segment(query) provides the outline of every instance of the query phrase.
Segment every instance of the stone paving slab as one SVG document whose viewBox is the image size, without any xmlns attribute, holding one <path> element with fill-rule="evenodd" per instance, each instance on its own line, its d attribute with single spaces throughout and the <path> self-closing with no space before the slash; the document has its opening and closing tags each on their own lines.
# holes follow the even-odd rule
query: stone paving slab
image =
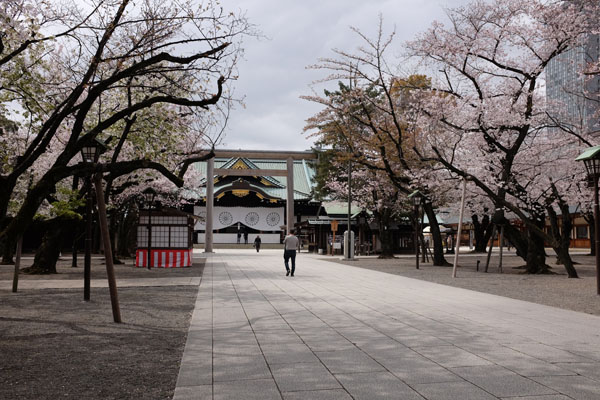
<svg viewBox="0 0 600 400">
<path fill-rule="evenodd" d="M 313 390 L 334 389 L 342 388 L 341 386 L 331 373 L 318 361 L 315 363 L 283 364 L 271 365 L 271 371 L 276 382 L 281 392 L 289 392 L 300 391 L 309 389 Z"/>
<path fill-rule="evenodd" d="M 378 399 L 477 400 L 496 399 L 557 400 L 600 399 L 600 317 L 550 307 L 329 262 L 317 256 L 299 253 L 296 277 L 285 277 L 280 251 L 222 250 L 208 256 L 193 315 L 174 399 L 308 399 Z"/>
</svg>

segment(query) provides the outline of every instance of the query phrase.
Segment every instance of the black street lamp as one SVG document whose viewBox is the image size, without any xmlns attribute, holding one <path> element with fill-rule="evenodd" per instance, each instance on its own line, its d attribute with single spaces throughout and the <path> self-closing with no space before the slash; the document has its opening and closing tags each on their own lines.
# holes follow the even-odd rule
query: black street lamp
<svg viewBox="0 0 600 400">
<path fill-rule="evenodd" d="M 152 268 L 152 258 L 151 247 L 152 233 L 151 216 L 152 206 L 154 202 L 157 193 L 153 188 L 149 187 L 142 192 L 143 196 L 148 208 L 148 227 L 147 225 L 148 233 L 148 241 L 147 245 L 148 247 L 147 264 L 147 268 L 150 269 Z"/>
<path fill-rule="evenodd" d="M 408 197 L 412 202 L 415 209 L 415 230 L 414 234 L 415 254 L 416 269 L 419 269 L 419 251 L 420 217 L 420 207 L 422 203 L 424 197 L 422 193 L 417 190 L 410 194 Z"/>
<path fill-rule="evenodd" d="M 92 234 L 92 209 L 93 205 L 92 186 L 92 174 L 90 173 L 86 175 L 87 194 L 86 199 L 86 219 L 85 242 L 84 271 L 84 301 L 89 301 L 90 299 L 91 262 Z M 103 143 L 95 139 L 82 147 L 81 152 L 83 163 L 88 163 L 93 164 L 97 163 L 100 155 L 106 147 Z"/>
<path fill-rule="evenodd" d="M 595 241 L 594 245 L 596 261 L 597 294 L 600 295 L 600 233 L 600 212 L 599 205 L 598 182 L 600 175 L 600 146 L 596 146 L 591 148 L 590 148 L 576 158 L 575 161 L 583 161 L 587 172 L 588 180 L 593 180 L 594 196 L 594 223 Z"/>
</svg>

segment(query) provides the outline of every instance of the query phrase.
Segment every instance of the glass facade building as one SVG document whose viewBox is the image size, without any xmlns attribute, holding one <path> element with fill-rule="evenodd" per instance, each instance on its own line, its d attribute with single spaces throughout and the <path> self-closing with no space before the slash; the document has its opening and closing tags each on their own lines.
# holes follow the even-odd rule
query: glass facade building
<svg viewBox="0 0 600 400">
<path fill-rule="evenodd" d="M 582 41 L 581 45 L 570 49 L 552 60 L 546 68 L 546 96 L 549 106 L 550 114 L 564 126 L 581 134 L 600 132 L 599 115 L 600 107 L 598 101 L 599 100 L 600 78 L 587 76 L 582 73 L 587 64 L 598 60 L 600 41 L 599 35 L 589 35 Z"/>
</svg>

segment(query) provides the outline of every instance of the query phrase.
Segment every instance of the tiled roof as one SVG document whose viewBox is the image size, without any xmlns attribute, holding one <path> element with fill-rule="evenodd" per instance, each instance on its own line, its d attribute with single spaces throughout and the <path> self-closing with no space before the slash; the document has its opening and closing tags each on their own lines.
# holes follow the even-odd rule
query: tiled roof
<svg viewBox="0 0 600 400">
<path fill-rule="evenodd" d="M 293 164 L 294 192 L 294 200 L 309 200 L 312 198 L 311 193 L 314 183 L 315 171 L 311 161 L 303 160 L 295 160 Z M 215 158 L 214 168 L 233 168 L 238 162 L 242 162 L 250 169 L 264 169 L 287 170 L 287 165 L 285 160 L 270 160 L 239 158 Z M 260 188 L 271 196 L 283 199 L 287 198 L 287 181 L 286 177 L 280 176 L 263 177 L 275 186 L 265 186 Z M 198 162 L 193 165 L 201 174 L 206 175 L 207 162 Z M 198 193 L 201 197 L 205 197 L 205 180 L 202 180 L 203 187 L 199 188 Z M 215 192 L 223 188 L 218 181 L 215 185 Z"/>
</svg>

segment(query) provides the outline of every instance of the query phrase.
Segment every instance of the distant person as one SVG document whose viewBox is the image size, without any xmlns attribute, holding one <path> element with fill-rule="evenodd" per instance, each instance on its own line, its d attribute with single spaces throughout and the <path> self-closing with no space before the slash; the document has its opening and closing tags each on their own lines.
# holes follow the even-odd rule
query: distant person
<svg viewBox="0 0 600 400">
<path fill-rule="evenodd" d="M 257 253 L 259 252 L 261 244 L 261 239 L 259 235 L 257 235 L 254 241 L 253 245 L 255 248 Z"/>
<path fill-rule="evenodd" d="M 237 233 L 237 244 L 240 244 L 241 237 L 241 233 L 239 230 Z"/>
<path fill-rule="evenodd" d="M 294 235 L 294 231 L 292 229 L 285 238 L 283 243 L 284 245 L 284 262 L 286 270 L 287 271 L 286 276 L 290 275 L 290 271 L 292 277 L 294 276 L 295 268 L 296 251 L 300 249 L 300 242 L 298 238 Z M 289 266 L 289 260 L 291 257 L 291 272 Z"/>
<path fill-rule="evenodd" d="M 244 238 L 244 243 L 247 244 L 248 244 L 248 232 L 246 231 L 245 230 L 243 234 Z"/>
</svg>

